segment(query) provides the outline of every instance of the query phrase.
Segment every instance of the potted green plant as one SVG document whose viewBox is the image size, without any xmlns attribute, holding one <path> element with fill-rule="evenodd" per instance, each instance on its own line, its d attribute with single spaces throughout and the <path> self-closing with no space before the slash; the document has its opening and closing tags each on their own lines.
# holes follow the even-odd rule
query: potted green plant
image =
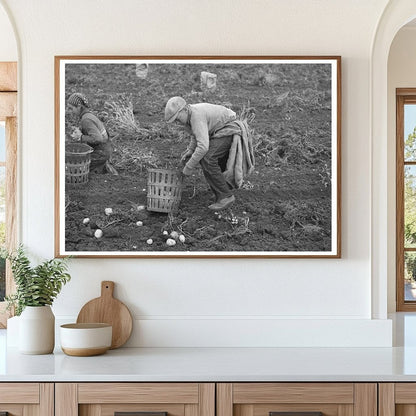
<svg viewBox="0 0 416 416">
<path fill-rule="evenodd" d="M 19 351 L 28 354 L 44 354 L 51 353 L 54 348 L 55 319 L 51 307 L 53 302 L 63 287 L 70 279 L 68 271 L 68 258 L 46 260 L 36 266 L 32 266 L 23 246 L 19 246 L 16 250 L 5 254 L 10 263 L 16 287 L 15 293 L 5 297 L 9 309 L 14 309 L 15 315 L 19 316 Z"/>
</svg>

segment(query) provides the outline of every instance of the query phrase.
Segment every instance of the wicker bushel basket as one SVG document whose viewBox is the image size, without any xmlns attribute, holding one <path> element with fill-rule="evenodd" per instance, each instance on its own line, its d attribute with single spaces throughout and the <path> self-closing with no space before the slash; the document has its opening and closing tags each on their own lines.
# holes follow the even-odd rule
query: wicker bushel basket
<svg viewBox="0 0 416 416">
<path fill-rule="evenodd" d="M 68 143 L 65 147 L 65 184 L 71 187 L 77 187 L 86 184 L 88 181 L 89 170 L 91 159 L 92 148 L 86 144 L 82 143 Z"/>
<path fill-rule="evenodd" d="M 177 211 L 181 200 L 182 192 L 182 179 L 177 170 L 163 169 L 148 169 L 147 196 L 147 210 L 152 211 L 168 213 Z"/>
</svg>

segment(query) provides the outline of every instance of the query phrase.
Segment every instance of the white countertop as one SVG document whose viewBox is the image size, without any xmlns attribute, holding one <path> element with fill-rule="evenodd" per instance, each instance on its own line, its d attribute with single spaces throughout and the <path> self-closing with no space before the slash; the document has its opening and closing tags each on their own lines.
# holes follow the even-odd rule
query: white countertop
<svg viewBox="0 0 416 416">
<path fill-rule="evenodd" d="M 23 355 L 10 348 L 0 358 L 0 381 L 79 382 L 97 381 L 156 382 L 190 382 L 287 381 L 416 381 L 416 348 L 397 348 L 123 348 L 109 351 L 103 355 L 92 357 L 69 357 L 56 348 L 54 355 Z"/>
<path fill-rule="evenodd" d="M 416 314 L 395 314 L 394 321 L 395 347 L 389 348 L 122 348 L 111 350 L 100 356 L 90 357 L 73 357 L 65 355 L 57 344 L 53 355 L 23 355 L 14 347 L 6 347 L 6 330 L 0 330 L 0 382 L 34 381 L 39 382 L 214 382 L 297 382 L 331 381 L 374 382 L 416 381 L 416 335 Z"/>
</svg>

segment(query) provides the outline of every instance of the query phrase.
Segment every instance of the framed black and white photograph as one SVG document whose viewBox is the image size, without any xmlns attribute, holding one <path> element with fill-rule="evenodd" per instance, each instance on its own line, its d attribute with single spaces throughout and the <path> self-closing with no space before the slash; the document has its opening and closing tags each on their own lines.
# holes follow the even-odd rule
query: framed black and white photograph
<svg viewBox="0 0 416 416">
<path fill-rule="evenodd" d="M 55 191 L 55 256 L 100 257 L 340 257 L 341 191 L 341 58 L 336 56 L 266 57 L 174 57 L 56 56 L 55 61 L 55 139 L 56 180 Z"/>
</svg>

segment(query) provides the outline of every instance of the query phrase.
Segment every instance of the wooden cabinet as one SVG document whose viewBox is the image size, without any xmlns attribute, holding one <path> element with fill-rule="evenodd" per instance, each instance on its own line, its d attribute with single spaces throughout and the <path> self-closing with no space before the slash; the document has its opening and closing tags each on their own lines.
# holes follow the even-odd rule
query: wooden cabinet
<svg viewBox="0 0 416 416">
<path fill-rule="evenodd" d="M 142 383 L 130 382 L 113 383 L 0 383 L 0 415 L 17 416 L 113 416 L 117 415 L 164 416 L 319 416 L 416 416 L 416 382 L 408 383 L 341 383 L 336 382 L 324 383 L 188 383 Z"/>
<path fill-rule="evenodd" d="M 0 383 L 0 415 L 17 416 L 54 416 L 54 385 L 51 383 Z"/>
<path fill-rule="evenodd" d="M 132 416 L 137 412 L 151 412 L 149 413 L 137 413 L 142 416 L 166 413 L 167 416 L 215 416 L 215 383 L 123 383 L 56 383 L 55 388 L 55 416 L 113 416 L 117 413 L 125 412 Z"/>
<path fill-rule="evenodd" d="M 278 412 L 282 415 L 304 416 L 377 416 L 377 383 L 218 383 L 217 388 L 216 400 L 217 410 L 217 416 L 280 416 Z"/>
</svg>

